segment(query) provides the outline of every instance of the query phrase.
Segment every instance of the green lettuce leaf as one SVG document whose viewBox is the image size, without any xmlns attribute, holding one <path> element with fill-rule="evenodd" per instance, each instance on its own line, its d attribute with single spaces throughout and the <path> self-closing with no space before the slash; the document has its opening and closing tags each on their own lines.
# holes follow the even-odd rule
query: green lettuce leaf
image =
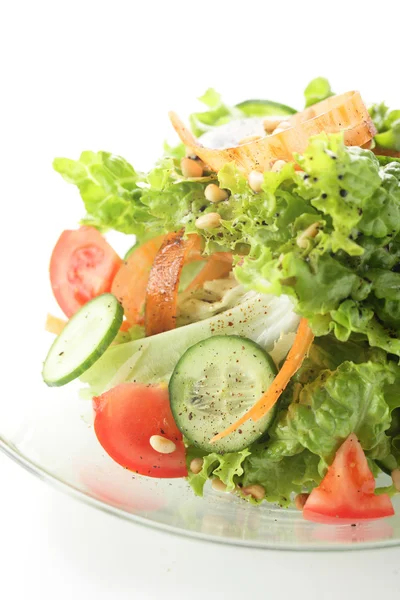
<svg viewBox="0 0 400 600">
<path fill-rule="evenodd" d="M 287 105 L 277 102 L 268 100 L 256 99 L 251 99 L 240 102 L 234 106 L 241 111 L 244 117 L 248 117 L 285 116 L 296 114 L 297 110 Z"/>
<path fill-rule="evenodd" d="M 382 155 L 376 155 L 376 157 L 378 161 L 381 166 L 385 166 L 392 163 L 400 163 L 400 158 Z"/>
<path fill-rule="evenodd" d="M 321 77 L 319 77 L 312 80 L 307 86 L 304 92 L 305 100 L 305 104 L 306 108 L 314 104 L 334 95 L 331 88 L 328 79 Z"/>
<path fill-rule="evenodd" d="M 186 451 L 186 458 L 188 469 L 188 481 L 197 496 L 202 496 L 205 483 L 211 477 L 219 478 L 227 487 L 228 492 L 234 490 L 239 477 L 243 475 L 243 463 L 250 454 L 250 450 L 246 449 L 239 452 L 233 453 L 227 453 L 223 455 L 215 453 L 207 454 L 195 447 L 189 446 Z M 200 473 L 195 474 L 190 471 L 190 464 L 193 459 L 199 457 L 203 458 L 203 465 Z"/>
<path fill-rule="evenodd" d="M 233 211 L 239 213 L 230 233 L 234 232 L 250 245 L 250 251 L 245 259 L 236 266 L 235 274 L 243 284 L 259 291 L 290 295 L 296 300 L 297 310 L 308 319 L 317 335 L 324 335 L 332 331 L 342 341 L 348 340 L 351 334 L 355 332 L 364 336 L 370 343 L 400 356 L 399 331 L 400 299 L 385 287 L 380 292 L 368 274 L 372 267 L 380 267 L 385 271 L 395 268 L 399 263 L 400 199 L 399 166 L 393 163 L 382 168 L 371 152 L 355 148 L 345 148 L 339 136 L 321 136 L 311 139 L 309 149 L 297 160 L 306 173 L 303 177 L 287 168 L 280 173 L 280 179 L 273 180 L 272 173 L 265 174 L 265 184 L 256 204 L 242 194 Z M 307 239 L 306 246 L 297 244 L 299 233 L 313 223 L 318 225 L 316 237 Z"/>
<path fill-rule="evenodd" d="M 372 105 L 369 109 L 371 117 L 378 131 L 377 135 L 375 137 L 375 141 L 378 146 L 384 148 L 399 151 L 400 149 L 400 110 L 391 110 L 383 103 Z"/>
<path fill-rule="evenodd" d="M 292 457 L 272 460 L 266 452 L 266 447 L 261 444 L 251 448 L 251 453 L 245 460 L 243 466 L 244 474 L 239 480 L 239 485 L 244 487 L 254 484 L 262 485 L 266 492 L 265 499 L 269 502 L 275 503 L 285 507 L 290 505 L 292 494 L 307 492 L 320 483 L 321 479 L 318 469 L 319 458 L 306 450 Z"/>
<path fill-rule="evenodd" d="M 268 430 L 269 438 L 268 447 L 265 454 L 272 459 L 276 460 L 284 456 L 292 456 L 302 451 L 304 447 L 294 428 L 290 427 L 288 407 L 299 403 L 302 390 L 306 385 L 314 383 L 322 373 L 335 372 L 338 367 L 347 361 L 358 364 L 370 361 L 377 364 L 386 365 L 387 361 L 387 356 L 385 352 L 377 348 L 371 348 L 367 342 L 350 340 L 343 342 L 338 341 L 333 335 L 316 338 L 300 368 L 291 380 L 288 386 L 281 397 L 276 418 Z M 390 403 L 386 393 L 385 400 Z"/>
<path fill-rule="evenodd" d="M 143 234 L 150 227 L 153 219 L 141 201 L 141 191 L 137 184 L 139 176 L 130 164 L 121 157 L 105 152 L 98 152 L 84 151 L 77 161 L 65 158 L 56 158 L 53 163 L 53 167 L 68 182 L 77 185 L 87 212 L 84 222 L 100 229 L 114 229 L 128 234 L 132 233 Z"/>
<path fill-rule="evenodd" d="M 229 122 L 233 118 L 240 117 L 242 114 L 240 110 L 230 107 L 222 102 L 221 95 L 213 89 L 211 87 L 198 99 L 209 108 L 205 111 L 192 113 L 189 118 L 191 128 L 195 136 L 199 136 L 208 131 L 213 127 Z"/>
<path fill-rule="evenodd" d="M 290 433 L 301 445 L 320 457 L 328 464 L 332 461 L 336 451 L 352 431 L 357 435 L 363 448 L 371 458 L 383 458 L 390 453 L 390 443 L 386 433 L 391 424 L 390 408 L 385 398 L 385 387 L 395 384 L 396 376 L 391 365 L 368 362 L 359 364 L 345 361 L 335 371 L 323 370 L 314 381 L 303 386 L 299 394 L 297 402 L 290 404 L 285 414 L 281 416 L 278 428 L 286 427 Z"/>
</svg>

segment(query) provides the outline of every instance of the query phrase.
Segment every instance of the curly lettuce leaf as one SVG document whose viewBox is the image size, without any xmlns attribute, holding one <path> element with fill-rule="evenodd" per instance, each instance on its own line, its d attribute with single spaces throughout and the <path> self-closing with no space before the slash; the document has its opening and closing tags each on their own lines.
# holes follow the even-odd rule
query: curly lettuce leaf
<svg viewBox="0 0 400 600">
<path fill-rule="evenodd" d="M 234 453 L 219 454 L 215 453 L 207 454 L 193 446 L 189 446 L 186 451 L 186 458 L 188 469 L 188 481 L 196 495 L 202 496 L 205 484 L 209 478 L 219 478 L 227 487 L 228 492 L 234 490 L 239 477 L 243 475 L 244 471 L 243 464 L 246 458 L 250 455 L 250 451 L 247 449 Z M 190 472 L 190 464 L 193 459 L 199 457 L 203 458 L 203 465 L 201 471 L 197 474 Z"/>
<path fill-rule="evenodd" d="M 375 141 L 378 146 L 387 149 L 400 150 L 400 110 L 391 110 L 383 103 L 372 105 L 369 109 L 370 114 L 378 131 L 377 135 L 375 137 Z"/>
<path fill-rule="evenodd" d="M 327 329 L 333 330 L 337 338 L 342 341 L 346 341 L 352 333 L 362 334 L 368 341 L 370 345 L 384 349 L 386 352 L 400 356 L 400 342 L 398 330 L 388 325 L 384 326 L 380 320 L 376 317 L 373 309 L 351 300 L 346 300 L 340 305 L 338 309 L 331 312 L 331 320 Z"/>
<path fill-rule="evenodd" d="M 275 460 L 269 458 L 265 445 L 259 444 L 251 448 L 251 453 L 245 460 L 243 466 L 244 473 L 239 482 L 244 487 L 254 484 L 262 485 L 266 493 L 265 500 L 286 507 L 290 505 L 292 494 L 307 492 L 320 483 L 321 477 L 318 471 L 319 458 L 306 450 L 292 457 Z"/>
<path fill-rule="evenodd" d="M 317 77 L 310 82 L 307 86 L 304 92 L 305 102 L 305 106 L 306 108 L 316 103 L 321 101 L 334 95 L 329 82 L 326 78 L 322 77 Z"/>
<path fill-rule="evenodd" d="M 241 117 L 241 112 L 233 107 L 230 107 L 223 102 L 220 94 L 210 87 L 202 96 L 198 98 L 201 102 L 207 106 L 208 110 L 192 113 L 189 118 L 190 125 L 194 135 L 199 136 L 208 131 L 213 127 L 229 122 L 233 118 Z"/>
<path fill-rule="evenodd" d="M 296 402 L 291 403 L 286 412 L 280 416 L 274 438 L 282 439 L 283 433 L 290 434 L 299 444 L 318 456 L 327 464 L 331 462 L 338 448 L 351 432 L 355 432 L 363 448 L 371 458 L 383 458 L 390 453 L 390 442 L 386 433 L 391 424 L 391 412 L 385 397 L 385 390 L 394 384 L 396 376 L 391 365 L 371 362 L 357 364 L 347 361 L 341 364 L 335 371 L 323 370 L 314 381 L 303 386 Z"/>
<path fill-rule="evenodd" d="M 288 164 L 279 172 L 265 172 L 261 193 L 255 194 L 249 187 L 247 179 L 234 163 L 226 164 L 218 174 L 219 185 L 230 192 L 230 198 L 216 205 L 205 200 L 204 188 L 218 176 L 210 175 L 197 179 L 184 178 L 180 169 L 179 155 L 164 157 L 148 175 L 137 174 L 126 161 L 105 153 L 83 153 L 79 161 L 56 159 L 55 166 L 65 178 L 79 187 L 87 209 L 89 222 L 102 229 L 112 227 L 120 231 L 136 233 L 142 241 L 146 236 L 184 228 L 186 233 L 196 233 L 202 237 L 206 253 L 231 250 L 236 256 L 235 276 L 247 287 L 258 292 L 291 295 L 299 313 L 308 319 L 316 335 L 325 335 L 332 332 L 343 342 L 356 333 L 371 344 L 400 356 L 400 299 L 383 281 L 397 278 L 385 272 L 399 271 L 400 262 L 400 165 L 394 162 L 382 167 L 372 152 L 344 145 L 342 136 L 322 134 L 311 139 L 307 150 L 295 159 L 303 172 Z M 219 228 L 200 230 L 196 226 L 197 218 L 210 212 L 218 212 L 222 219 Z M 217 103 L 212 95 L 208 103 Z"/>
<path fill-rule="evenodd" d="M 332 220 L 334 230 L 346 237 L 350 235 L 353 229 L 360 221 L 365 201 L 371 197 L 381 184 L 378 161 L 370 151 L 363 150 L 357 147 L 345 148 L 341 135 L 328 137 L 323 135 L 314 137 L 304 155 L 296 159 L 308 176 L 304 180 L 305 191 L 310 193 L 312 205 L 325 215 L 329 215 Z"/>
<path fill-rule="evenodd" d="M 207 454 L 192 446 L 188 446 L 186 457 L 188 468 L 188 481 L 196 495 L 202 496 L 204 492 L 204 487 L 208 479 L 219 478 L 227 487 L 227 492 L 237 491 L 241 488 L 254 484 L 262 485 L 266 492 L 265 500 L 287 507 L 291 504 L 293 494 L 309 491 L 319 483 L 321 479 L 318 469 L 319 458 L 306 450 L 294 457 L 273 460 L 266 454 L 265 445 L 257 444 L 249 448 L 235 453 L 219 454 L 213 453 Z M 203 458 L 203 465 L 201 471 L 197 474 L 192 473 L 189 468 L 192 460 L 199 457 Z M 245 499 L 254 503 L 259 502 L 246 495 Z"/>
<path fill-rule="evenodd" d="M 141 191 L 137 184 L 139 176 L 134 169 L 125 159 L 107 152 L 98 152 L 84 151 L 78 160 L 73 160 L 66 158 L 56 158 L 53 163 L 54 168 L 67 182 L 77 185 L 87 212 L 85 222 L 101 229 L 114 229 L 128 234 L 132 233 L 143 234 L 151 225 L 152 219 L 146 208 L 141 201 Z"/>
<path fill-rule="evenodd" d="M 332 331 L 342 342 L 355 332 L 363 335 L 370 343 L 400 356 L 399 333 L 400 298 L 393 296 L 385 286 L 380 292 L 369 276 L 371 266 L 381 267 L 386 271 L 397 267 L 399 260 L 400 202 L 399 166 L 393 163 L 382 168 L 371 152 L 355 148 L 346 148 L 339 136 L 322 136 L 311 139 L 309 149 L 297 160 L 305 172 L 304 176 L 291 172 L 289 166 L 279 174 L 279 180 L 270 173 L 266 174 L 263 190 L 256 202 L 241 199 L 240 212 L 230 230 L 250 245 L 250 253 L 236 266 L 235 274 L 243 284 L 259 291 L 290 295 L 296 300 L 297 310 L 308 319 L 317 335 L 324 335 Z M 300 233 L 313 223 L 317 225 L 316 235 L 301 245 L 297 244 Z"/>
<path fill-rule="evenodd" d="M 292 456 L 302 451 L 304 447 L 294 429 L 289 427 L 288 416 L 288 406 L 299 404 L 300 394 L 305 385 L 312 384 L 324 372 L 334 372 L 339 366 L 348 361 L 358 365 L 369 361 L 386 366 L 387 356 L 383 350 L 370 347 L 367 342 L 350 340 L 343 342 L 338 341 L 333 335 L 316 338 L 300 368 L 291 380 L 280 400 L 278 413 L 269 429 L 269 440 L 266 455 L 275 460 L 285 456 Z M 385 400 L 389 401 L 385 395 Z"/>
</svg>

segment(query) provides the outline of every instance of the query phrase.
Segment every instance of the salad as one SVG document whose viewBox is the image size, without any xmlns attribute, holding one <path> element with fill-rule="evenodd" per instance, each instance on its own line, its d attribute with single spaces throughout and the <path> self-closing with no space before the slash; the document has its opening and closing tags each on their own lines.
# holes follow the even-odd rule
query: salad
<svg viewBox="0 0 400 600">
<path fill-rule="evenodd" d="M 138 172 L 125 159 L 107 152 L 84 151 L 78 160 L 55 158 L 54 169 L 79 189 L 86 213 L 77 229 L 62 232 L 50 259 L 50 281 L 55 296 L 68 321 L 49 315 L 46 328 L 57 336 L 43 365 L 43 380 L 50 386 L 61 386 L 79 377 L 83 396 L 93 401 L 95 435 L 106 452 L 123 467 L 146 477 L 186 478 L 196 495 L 202 496 L 206 485 L 256 504 L 267 502 L 299 508 L 306 519 L 326 523 L 352 523 L 394 515 L 391 497 L 400 491 L 400 114 L 381 103 L 366 107 L 358 91 L 334 95 L 326 78 L 314 79 L 305 89 L 305 108 L 300 111 L 278 102 L 258 99 L 228 106 L 212 88 L 200 99 L 206 108 L 189 116 L 189 127 L 173 112 L 169 117 L 181 141 L 176 147 L 165 144 L 163 156 L 149 173 Z M 120 258 L 103 235 L 110 229 L 126 234 L 126 255 Z M 375 479 L 385 472 L 388 486 L 378 487 Z"/>
</svg>

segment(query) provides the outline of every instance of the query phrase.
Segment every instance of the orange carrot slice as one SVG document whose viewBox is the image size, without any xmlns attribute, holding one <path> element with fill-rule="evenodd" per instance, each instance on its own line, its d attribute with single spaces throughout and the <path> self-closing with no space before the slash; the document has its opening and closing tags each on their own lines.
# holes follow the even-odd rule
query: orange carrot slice
<svg viewBox="0 0 400 600">
<path fill-rule="evenodd" d="M 120 268 L 115 277 L 112 284 L 111 291 L 122 304 L 127 321 L 133 325 L 140 322 L 141 312 L 144 306 L 147 284 L 150 272 L 154 259 L 164 240 L 165 236 L 161 235 L 149 240 L 132 252 L 128 258 Z"/>
<path fill-rule="evenodd" d="M 54 316 L 50 314 L 47 314 L 45 326 L 45 330 L 56 335 L 59 335 L 66 325 L 67 321 L 63 319 Z"/>
<path fill-rule="evenodd" d="M 125 332 L 127 332 L 132 326 L 130 322 L 126 320 L 124 320 L 121 325 L 120 330 L 120 331 Z"/>
<path fill-rule="evenodd" d="M 202 269 L 185 290 L 188 291 L 196 289 L 202 286 L 207 281 L 211 281 L 222 278 L 227 276 L 232 269 L 232 255 L 228 253 L 224 253 L 220 252 L 212 255 Z"/>
<path fill-rule="evenodd" d="M 292 377 L 301 366 L 313 341 L 314 337 L 306 319 L 302 318 L 299 325 L 293 345 L 281 369 L 275 378 L 270 387 L 250 410 L 246 413 L 237 421 L 222 432 L 213 437 L 209 443 L 213 443 L 225 437 L 233 432 L 250 419 L 255 422 L 262 418 L 276 403 Z"/>
<path fill-rule="evenodd" d="M 176 328 L 177 301 L 179 284 L 182 269 L 184 264 L 200 258 L 201 238 L 196 235 L 190 235 L 185 239 L 183 230 L 167 234 L 161 247 L 155 257 L 148 280 L 146 293 L 145 312 L 145 324 L 146 336 L 153 335 Z"/>
<path fill-rule="evenodd" d="M 288 120 L 291 128 L 239 146 L 225 149 L 210 149 L 201 145 L 174 112 L 169 113 L 170 119 L 181 140 L 189 149 L 203 160 L 212 170 L 219 171 L 226 163 L 234 161 L 245 173 L 255 170 L 263 172 L 270 169 L 273 163 L 278 159 L 293 161 L 293 153 L 297 152 L 301 153 L 306 149 L 310 136 L 323 132 L 330 133 L 344 132 L 345 144 L 361 146 L 371 140 L 375 134 L 376 130 L 368 111 L 358 92 L 352 91 L 341 95 L 331 97 L 303 111 L 292 116 Z"/>
<path fill-rule="evenodd" d="M 376 146 L 372 151 L 377 155 L 387 156 L 389 157 L 400 158 L 400 152 L 392 149 L 387 149 Z"/>
</svg>

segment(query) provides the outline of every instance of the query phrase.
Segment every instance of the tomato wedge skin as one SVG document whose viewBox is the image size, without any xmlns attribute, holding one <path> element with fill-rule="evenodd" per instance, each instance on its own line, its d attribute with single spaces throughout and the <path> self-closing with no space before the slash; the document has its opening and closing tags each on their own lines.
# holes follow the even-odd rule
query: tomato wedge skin
<svg viewBox="0 0 400 600">
<path fill-rule="evenodd" d="M 98 231 L 94 227 L 84 226 L 76 230 L 66 230 L 62 232 L 52 252 L 49 269 L 51 286 L 55 297 L 60 307 L 68 318 L 74 315 L 82 306 L 95 297 L 104 293 L 111 291 L 111 284 L 122 263 L 121 259 Z"/>
<path fill-rule="evenodd" d="M 94 429 L 99 442 L 112 459 L 125 468 L 145 476 L 160 478 L 178 478 L 187 476 L 187 469 L 185 459 L 185 449 L 182 439 L 182 435 L 176 425 L 171 412 L 167 387 L 163 386 L 144 385 L 135 383 L 122 383 L 92 400 L 95 413 Z M 149 442 L 152 435 L 159 435 L 173 441 L 176 448 L 171 454 L 162 454 L 153 449 Z"/>
<path fill-rule="evenodd" d="M 337 452 L 334 460 L 321 484 L 312 491 L 303 509 L 303 517 L 307 520 L 319 523 L 330 524 L 353 524 L 358 522 L 374 520 L 394 515 L 394 510 L 389 495 L 383 494 L 378 496 L 374 494 L 375 486 L 375 479 L 369 468 L 364 452 L 356 436 L 353 432 L 342 445 Z"/>
</svg>

